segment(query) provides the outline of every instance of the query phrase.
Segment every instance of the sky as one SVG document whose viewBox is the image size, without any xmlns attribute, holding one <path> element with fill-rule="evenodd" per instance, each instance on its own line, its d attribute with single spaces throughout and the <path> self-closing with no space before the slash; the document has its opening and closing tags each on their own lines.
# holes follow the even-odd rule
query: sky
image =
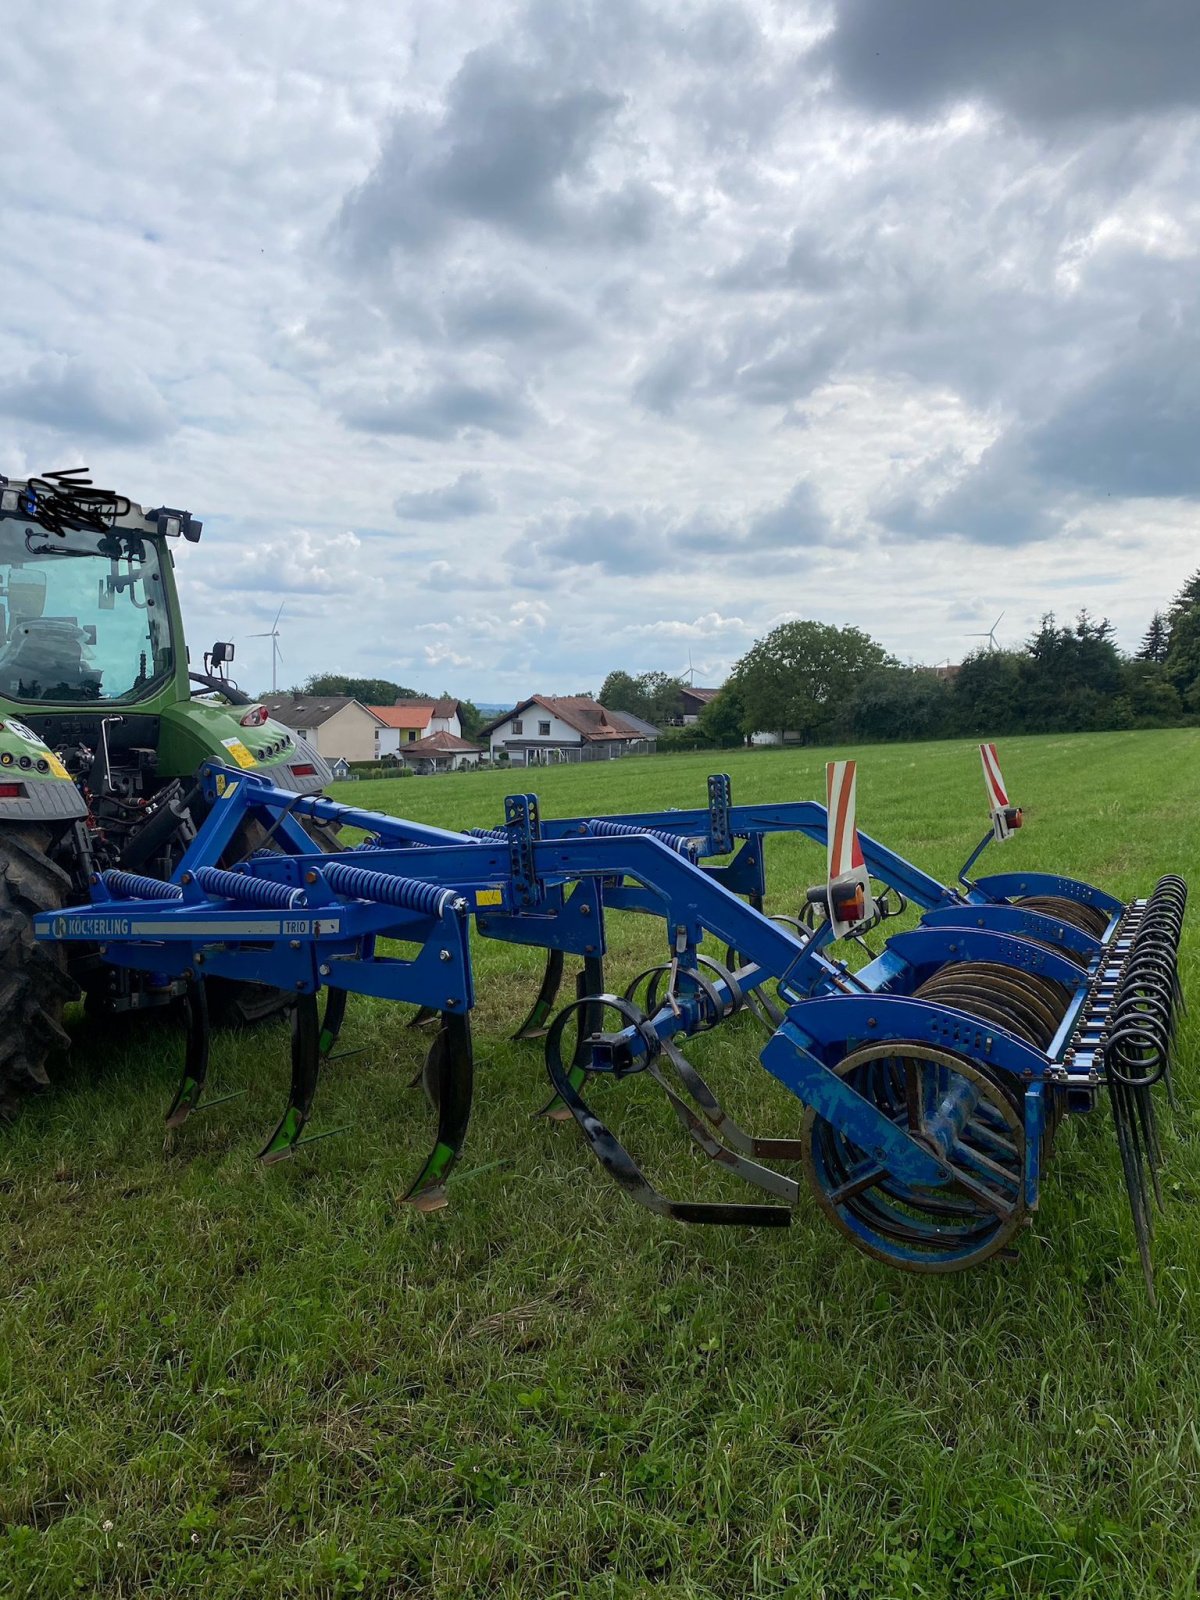
<svg viewBox="0 0 1200 1600">
<path fill-rule="evenodd" d="M 63 0 L 47 28 L 44 4 L 8 0 L 8 107 L 0 143 L 0 470 L 12 476 L 86 462 L 98 482 L 144 503 L 188 507 L 206 526 L 178 566 L 194 662 L 215 637 L 235 640 L 241 684 L 260 692 L 270 684 L 269 627 L 280 603 L 281 688 L 323 669 L 375 675 L 488 703 L 597 689 L 609 669 L 678 671 L 717 684 L 757 636 L 795 616 L 863 627 L 904 661 L 960 660 L 1002 611 L 998 641 L 1019 645 L 1044 611 L 1110 615 L 1127 650 L 1200 561 L 1200 9 L 1193 0 L 798 1 L 538 0 L 525 4 L 359 0 Z"/>
</svg>

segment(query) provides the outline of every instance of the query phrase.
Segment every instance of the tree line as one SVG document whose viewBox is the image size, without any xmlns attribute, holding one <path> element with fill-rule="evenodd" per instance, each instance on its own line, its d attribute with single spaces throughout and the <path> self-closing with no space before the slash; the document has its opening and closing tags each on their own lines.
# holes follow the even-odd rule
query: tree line
<svg viewBox="0 0 1200 1600">
<path fill-rule="evenodd" d="M 1112 622 L 1081 611 L 1070 625 L 1047 613 L 1021 649 L 976 649 L 954 673 L 902 665 L 864 630 L 805 620 L 783 623 L 753 645 L 738 662 L 719 695 L 705 707 L 697 726 L 665 732 L 660 746 L 736 745 L 760 730 L 811 743 L 835 740 L 916 740 L 987 734 L 1082 731 L 1164 726 L 1200 719 L 1200 571 L 1196 572 L 1166 609 L 1155 613 L 1137 652 L 1127 656 L 1116 647 Z M 601 692 L 601 703 L 636 712 L 661 727 L 668 717 L 650 714 L 675 701 L 681 683 L 662 674 L 612 673 Z"/>
</svg>

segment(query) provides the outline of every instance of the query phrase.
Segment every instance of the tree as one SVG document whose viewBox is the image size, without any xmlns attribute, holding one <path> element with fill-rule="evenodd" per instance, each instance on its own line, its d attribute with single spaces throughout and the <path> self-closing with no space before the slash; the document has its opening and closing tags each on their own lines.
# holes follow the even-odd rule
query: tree
<svg viewBox="0 0 1200 1600">
<path fill-rule="evenodd" d="M 953 720 L 961 733 L 969 735 L 1002 734 L 1019 729 L 1022 656 L 1016 651 L 977 649 L 965 657 L 953 682 L 952 693 Z"/>
<path fill-rule="evenodd" d="M 1116 701 L 1121 724 L 1165 725 L 1179 720 L 1182 709 L 1179 693 L 1167 677 L 1165 669 L 1159 662 L 1140 656 L 1124 665 L 1124 694 Z M 1123 714 L 1128 706 L 1128 715 Z"/>
<path fill-rule="evenodd" d="M 681 680 L 665 673 L 652 671 L 636 676 L 619 669 L 609 673 L 601 687 L 598 701 L 608 710 L 627 712 L 660 727 L 677 716 L 679 691 L 684 687 Z"/>
<path fill-rule="evenodd" d="M 1053 612 L 1043 616 L 1037 633 L 1028 641 L 1021 669 L 1020 722 L 1027 731 L 1080 731 L 1113 725 L 1113 703 L 1123 687 L 1121 658 L 1113 642 L 1114 628 L 1109 619 L 1093 620 L 1085 609 L 1078 614 L 1074 627 L 1057 625 Z"/>
<path fill-rule="evenodd" d="M 1196 571 L 1176 596 L 1168 613 L 1169 636 L 1165 665 L 1168 677 L 1190 709 L 1194 709 L 1194 702 L 1200 692 L 1200 571 Z"/>
<path fill-rule="evenodd" d="M 839 711 L 847 705 L 862 674 L 894 663 L 882 646 L 856 627 L 841 628 L 813 621 L 796 621 L 782 624 L 752 646 L 735 667 L 731 682 L 744 703 L 744 731 L 766 730 L 797 734 L 808 743 L 829 732 Z"/>
<path fill-rule="evenodd" d="M 598 697 L 599 703 L 608 709 L 639 714 L 640 693 L 637 680 L 628 672 L 618 669 L 609 673 L 602 684 Z"/>
<path fill-rule="evenodd" d="M 1170 630 L 1166 619 L 1162 613 L 1156 610 L 1136 655 L 1136 659 L 1161 665 L 1166 661 L 1170 639 Z"/>
<path fill-rule="evenodd" d="M 477 736 L 485 721 L 483 715 L 475 705 L 468 700 L 459 700 L 459 706 L 460 724 L 463 738 L 472 741 L 476 740 Z"/>
<path fill-rule="evenodd" d="M 699 728 L 707 740 L 718 746 L 735 746 L 744 743 L 745 733 L 745 707 L 736 685 L 731 683 L 724 686 L 718 695 L 703 707 L 699 719 Z"/>
<path fill-rule="evenodd" d="M 387 679 L 351 676 L 333 673 L 311 675 L 300 688 L 290 691 L 297 696 L 348 695 L 367 705 L 392 705 L 397 699 L 417 697 L 418 692 Z"/>
<path fill-rule="evenodd" d="M 895 666 L 865 673 L 856 684 L 846 711 L 848 730 L 853 736 L 876 741 L 932 739 L 948 733 L 952 697 L 948 685 L 929 670 Z"/>
</svg>

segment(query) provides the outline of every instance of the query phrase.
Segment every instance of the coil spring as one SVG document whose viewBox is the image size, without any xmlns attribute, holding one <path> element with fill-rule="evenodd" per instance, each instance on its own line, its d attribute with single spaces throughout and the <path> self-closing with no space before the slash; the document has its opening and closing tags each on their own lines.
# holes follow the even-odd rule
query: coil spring
<svg viewBox="0 0 1200 1600">
<path fill-rule="evenodd" d="M 598 819 L 592 819 L 586 823 L 587 832 L 594 836 L 639 836 L 652 838 L 666 845 L 675 852 L 690 860 L 695 860 L 698 853 L 697 848 L 693 841 L 656 829 Z"/>
<path fill-rule="evenodd" d="M 373 871 L 332 861 L 323 868 L 325 879 L 335 892 L 356 898 L 388 904 L 432 916 L 440 915 L 448 902 L 456 898 L 455 891 L 445 887 L 421 882 L 380 871 Z"/>
<path fill-rule="evenodd" d="M 1161 878 L 1146 903 L 1119 978 L 1118 987 L 1109 1014 L 1102 1048 L 1106 1074 L 1126 1088 L 1147 1088 L 1159 1082 L 1167 1072 L 1174 1033 L 1178 985 L 1176 960 L 1187 896 L 1186 882 L 1175 874 Z"/>
<path fill-rule="evenodd" d="M 303 890 L 289 885 L 254 877 L 249 874 L 211 867 L 198 867 L 192 875 L 201 888 L 208 894 L 267 909 L 287 909 L 308 904 Z"/>
<path fill-rule="evenodd" d="M 468 835 L 478 840 L 482 841 L 508 843 L 510 837 L 508 833 L 501 829 L 471 828 L 465 830 Z"/>
<path fill-rule="evenodd" d="M 105 887 L 115 898 L 154 901 L 174 901 L 182 898 L 183 892 L 179 885 L 118 869 L 110 869 L 99 875 Z"/>
</svg>

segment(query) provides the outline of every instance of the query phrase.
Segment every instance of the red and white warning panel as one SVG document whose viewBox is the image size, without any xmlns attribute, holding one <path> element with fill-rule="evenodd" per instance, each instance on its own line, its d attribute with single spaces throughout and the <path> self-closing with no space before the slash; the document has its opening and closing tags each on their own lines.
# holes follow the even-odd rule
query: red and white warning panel
<svg viewBox="0 0 1200 1600">
<path fill-rule="evenodd" d="M 856 762 L 849 760 L 829 763 L 827 767 L 827 904 L 835 938 L 841 938 L 873 915 L 874 907 L 870 881 L 856 829 Z"/>
<path fill-rule="evenodd" d="M 979 746 L 980 751 L 995 842 L 1002 842 L 1010 837 L 1012 833 L 1021 827 L 1023 819 L 1021 809 L 1010 805 L 999 763 L 995 743 L 984 743 Z"/>
</svg>

